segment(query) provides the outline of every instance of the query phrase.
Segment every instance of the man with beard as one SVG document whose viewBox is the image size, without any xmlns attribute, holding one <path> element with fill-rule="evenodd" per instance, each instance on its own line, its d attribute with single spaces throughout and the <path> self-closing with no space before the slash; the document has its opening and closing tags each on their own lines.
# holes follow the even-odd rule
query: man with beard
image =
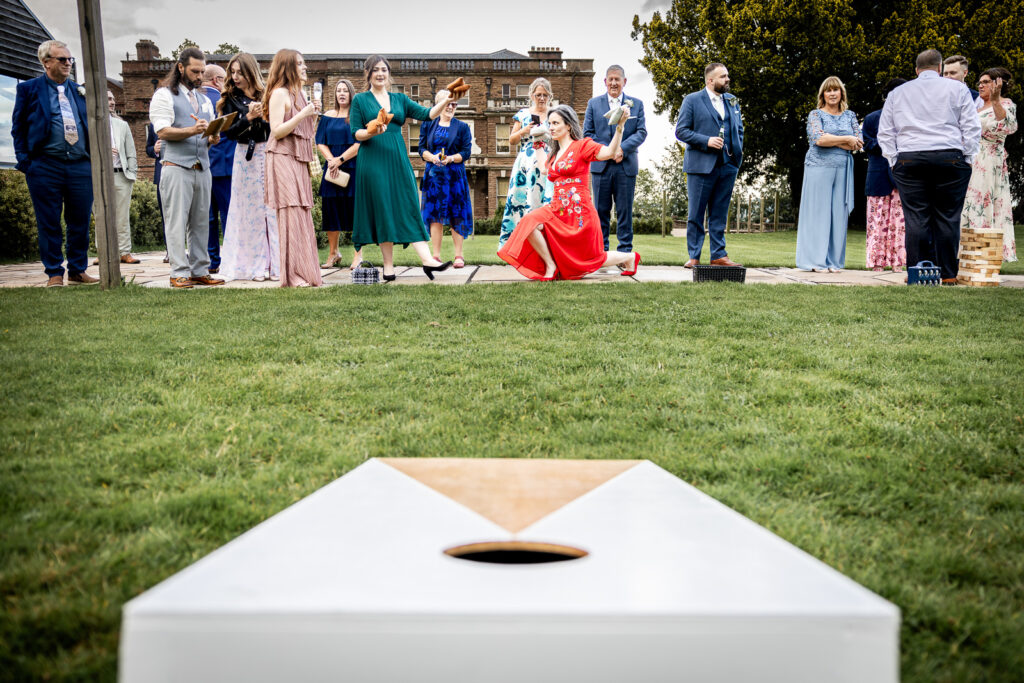
<svg viewBox="0 0 1024 683">
<path fill-rule="evenodd" d="M 731 195 L 741 163 L 744 132 L 738 101 L 728 92 L 730 81 L 727 68 L 722 63 L 710 63 L 705 69 L 706 88 L 685 96 L 676 123 L 676 138 L 685 144 L 684 171 L 687 175 L 688 209 L 687 238 L 689 258 L 684 267 L 691 268 L 699 263 L 704 240 L 704 226 L 706 214 L 711 244 L 710 265 L 738 266 L 727 257 L 724 237 Z"/>
<path fill-rule="evenodd" d="M 196 47 L 182 50 L 177 61 L 161 87 L 155 92 L 150 105 L 150 118 L 157 135 L 163 142 L 160 193 L 165 215 L 165 235 L 171 269 L 170 282 L 174 288 L 191 288 L 195 285 L 214 286 L 225 282 L 209 276 L 210 257 L 207 248 L 208 239 L 211 178 L 208 147 L 219 142 L 219 136 L 205 136 L 208 124 L 215 116 L 213 105 L 202 91 L 201 86 L 205 65 L 205 54 Z"/>
</svg>

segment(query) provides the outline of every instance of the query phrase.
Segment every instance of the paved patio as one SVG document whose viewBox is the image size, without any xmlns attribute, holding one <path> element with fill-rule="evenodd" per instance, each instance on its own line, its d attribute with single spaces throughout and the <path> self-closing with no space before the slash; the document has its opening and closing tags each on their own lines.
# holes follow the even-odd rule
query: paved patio
<svg viewBox="0 0 1024 683">
<path fill-rule="evenodd" d="M 800 271 L 794 268 L 747 268 L 746 280 L 747 284 L 780 284 L 886 286 L 904 284 L 905 273 L 878 272 L 860 270 L 844 270 L 838 273 L 816 273 Z M 488 265 L 478 266 L 468 265 L 462 269 L 451 269 L 436 275 L 435 284 L 454 285 L 486 283 L 521 282 L 528 281 L 510 266 Z M 585 277 L 582 282 L 693 282 L 693 272 L 680 266 L 642 265 L 635 276 L 626 278 L 621 276 L 616 269 L 606 269 Z M 135 255 L 142 261 L 137 265 L 121 264 L 121 273 L 126 281 L 154 288 L 169 288 L 169 265 L 162 262 L 163 252 L 149 252 Z M 40 261 L 0 266 L 0 287 L 43 287 L 47 280 Z M 395 284 L 404 285 L 426 284 L 430 282 L 419 267 L 397 267 Z M 349 269 L 322 269 L 324 286 L 351 285 Z M 271 288 L 280 286 L 278 282 L 230 281 L 223 287 L 230 288 Z M 1024 275 L 1003 275 L 1001 286 L 1024 289 Z M 90 266 L 87 272 L 98 277 L 98 266 Z M 197 287 L 194 291 L 206 289 L 222 289 Z"/>
</svg>

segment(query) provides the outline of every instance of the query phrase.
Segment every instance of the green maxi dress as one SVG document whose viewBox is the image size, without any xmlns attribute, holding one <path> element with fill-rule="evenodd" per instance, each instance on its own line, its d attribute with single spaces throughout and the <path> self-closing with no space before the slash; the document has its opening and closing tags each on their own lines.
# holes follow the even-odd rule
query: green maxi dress
<svg viewBox="0 0 1024 683">
<path fill-rule="evenodd" d="M 414 102 L 403 93 L 390 93 L 390 112 L 395 115 L 385 132 L 361 143 L 358 155 L 359 172 L 356 179 L 353 234 L 352 240 L 356 250 L 367 244 L 391 242 L 405 246 L 411 243 L 430 240 L 420 213 L 419 192 L 401 129 L 407 119 L 428 120 L 431 110 Z M 365 128 L 367 122 L 377 117 L 380 107 L 372 92 L 358 93 L 353 99 L 350 112 L 350 125 L 353 131 Z"/>
</svg>

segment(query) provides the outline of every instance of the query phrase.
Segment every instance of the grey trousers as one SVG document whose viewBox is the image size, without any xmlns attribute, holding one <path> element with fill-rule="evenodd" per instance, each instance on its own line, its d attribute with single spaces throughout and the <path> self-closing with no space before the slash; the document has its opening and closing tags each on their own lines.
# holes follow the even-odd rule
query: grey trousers
<svg viewBox="0 0 1024 683">
<path fill-rule="evenodd" d="M 162 168 L 159 190 L 164 212 L 165 226 L 165 236 L 172 278 L 208 276 L 210 261 L 207 246 L 209 230 L 209 214 L 212 179 L 209 170 L 194 170 L 165 164 Z"/>
<path fill-rule="evenodd" d="M 134 182 L 128 178 L 122 173 L 114 173 L 115 198 L 116 206 L 115 210 L 118 241 L 119 255 L 125 255 L 131 253 L 131 234 L 130 215 L 131 199 Z"/>
</svg>

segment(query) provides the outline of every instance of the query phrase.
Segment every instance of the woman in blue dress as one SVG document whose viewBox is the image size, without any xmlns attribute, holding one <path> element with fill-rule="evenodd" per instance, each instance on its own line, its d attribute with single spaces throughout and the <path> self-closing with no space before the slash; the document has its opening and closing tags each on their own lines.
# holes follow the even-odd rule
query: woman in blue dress
<svg viewBox="0 0 1024 683">
<path fill-rule="evenodd" d="M 335 90 L 335 106 L 321 117 L 316 133 L 315 141 L 325 160 L 323 168 L 324 176 L 320 184 L 319 194 L 322 199 L 322 229 L 328 234 L 329 250 L 327 260 L 321 267 L 326 268 L 339 267 L 341 257 L 338 244 L 341 232 L 352 232 L 356 175 L 356 158 L 359 148 L 349 124 L 349 109 L 355 93 L 352 83 L 346 79 L 340 79 Z M 348 173 L 350 177 L 346 187 L 342 187 L 326 180 L 327 175 L 342 172 Z M 355 250 L 350 268 L 357 268 L 362 260 L 361 248 Z"/>
<path fill-rule="evenodd" d="M 472 135 L 468 125 L 454 117 L 456 102 L 449 102 L 439 117 L 423 124 L 420 133 L 420 154 L 426 163 L 422 183 L 422 212 L 423 220 L 430 230 L 432 252 L 435 259 L 441 260 L 441 249 L 443 226 L 451 226 L 454 245 L 454 268 L 464 268 L 463 240 L 471 235 L 473 228 L 473 214 L 469 186 L 464 165 L 471 155 Z M 438 92 L 438 102 L 447 95 Z"/>
<path fill-rule="evenodd" d="M 856 115 L 848 109 L 846 88 L 838 77 L 830 76 L 824 80 L 819 89 L 817 107 L 809 114 L 807 128 L 810 146 L 806 155 L 798 224 L 796 265 L 800 270 L 837 272 L 844 267 L 848 218 L 854 206 L 853 153 L 863 148 L 863 139 Z"/>
<path fill-rule="evenodd" d="M 530 107 L 519 111 L 513 118 L 513 125 L 509 138 L 509 144 L 519 146 L 509 182 L 506 204 L 501 225 L 498 247 L 502 247 L 511 235 L 518 222 L 526 213 L 551 201 L 553 194 L 553 184 L 547 177 L 546 165 L 551 140 L 547 125 L 547 119 L 552 92 L 550 82 L 542 77 L 534 80 L 529 89 Z"/>
</svg>

